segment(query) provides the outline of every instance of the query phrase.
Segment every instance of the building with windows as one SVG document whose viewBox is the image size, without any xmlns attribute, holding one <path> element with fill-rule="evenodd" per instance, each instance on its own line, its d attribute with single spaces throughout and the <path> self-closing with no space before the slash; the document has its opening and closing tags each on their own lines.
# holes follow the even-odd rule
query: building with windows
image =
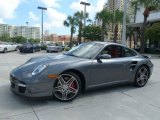
<svg viewBox="0 0 160 120">
<path fill-rule="evenodd" d="M 4 34 L 8 34 L 10 38 L 11 37 L 22 36 L 29 39 L 31 38 L 36 39 L 40 39 L 40 27 L 23 26 L 14 26 L 6 24 L 0 24 L 0 36 Z"/>
<path fill-rule="evenodd" d="M 108 2 L 104 5 L 104 9 L 106 9 L 108 11 L 112 12 L 114 14 L 116 10 L 118 10 L 123 11 L 124 9 L 124 4 L 125 0 L 108 0 Z M 114 35 L 114 20 L 112 24 L 111 22 L 107 27 L 106 30 L 107 28 L 107 36 L 105 38 L 106 40 L 113 41 Z M 127 15 L 129 19 L 129 21 L 133 21 L 133 10 L 131 6 L 131 1 L 129 0 L 127 2 Z M 118 26 L 118 38 L 117 42 L 120 43 L 121 43 L 122 33 L 122 23 L 119 23 Z"/>
</svg>

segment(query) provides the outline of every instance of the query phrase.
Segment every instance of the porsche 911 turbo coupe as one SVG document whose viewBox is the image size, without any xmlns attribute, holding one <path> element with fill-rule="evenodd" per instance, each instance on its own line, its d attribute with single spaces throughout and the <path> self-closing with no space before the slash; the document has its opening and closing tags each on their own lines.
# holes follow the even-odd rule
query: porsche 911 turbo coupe
<svg viewBox="0 0 160 120">
<path fill-rule="evenodd" d="M 138 87 L 144 87 L 152 73 L 153 65 L 148 57 L 140 54 L 135 51 L 128 48 L 122 45 L 117 44 L 113 43 L 101 42 L 90 42 L 86 43 L 78 45 L 80 46 L 75 47 L 66 53 L 57 55 L 36 57 L 30 59 L 25 63 L 17 68 L 11 71 L 10 75 L 11 87 L 10 87 L 12 91 L 20 95 L 31 97 L 53 96 L 61 101 L 70 101 L 77 97 L 79 93 L 83 90 L 88 90 L 93 88 L 105 86 L 109 84 L 122 83 L 129 82 L 133 84 Z"/>
</svg>

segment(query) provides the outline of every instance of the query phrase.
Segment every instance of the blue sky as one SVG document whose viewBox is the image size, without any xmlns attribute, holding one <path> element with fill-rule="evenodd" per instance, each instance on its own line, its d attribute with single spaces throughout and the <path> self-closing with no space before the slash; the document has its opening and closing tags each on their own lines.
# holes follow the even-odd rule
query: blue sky
<svg viewBox="0 0 160 120">
<path fill-rule="evenodd" d="M 63 26 L 63 22 L 66 18 L 69 15 L 73 15 L 76 11 L 80 11 L 84 9 L 84 8 L 80 3 L 81 0 L 1 0 L 0 5 L 0 23 L 10 24 L 13 25 L 17 25 L 21 26 L 22 25 L 26 25 L 26 22 L 30 23 L 29 24 L 29 26 L 41 26 L 41 11 L 36 8 L 39 6 L 43 6 L 48 8 L 48 10 L 44 12 L 44 30 L 49 30 L 50 33 L 63 34 L 70 34 L 70 29 Z M 90 15 L 90 19 L 94 19 L 95 13 L 99 11 L 103 8 L 104 3 L 108 2 L 106 1 L 108 0 L 83 0 L 83 1 L 92 3 L 91 4 L 91 6 L 87 7 L 87 11 Z"/>
</svg>

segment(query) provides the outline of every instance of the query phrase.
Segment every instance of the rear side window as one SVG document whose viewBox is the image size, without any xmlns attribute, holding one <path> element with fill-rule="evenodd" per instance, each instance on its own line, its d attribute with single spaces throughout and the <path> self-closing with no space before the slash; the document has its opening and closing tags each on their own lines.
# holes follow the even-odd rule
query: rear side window
<svg viewBox="0 0 160 120">
<path fill-rule="evenodd" d="M 138 55 L 137 54 L 137 53 L 127 48 L 124 48 L 124 57 L 130 57 Z"/>
</svg>

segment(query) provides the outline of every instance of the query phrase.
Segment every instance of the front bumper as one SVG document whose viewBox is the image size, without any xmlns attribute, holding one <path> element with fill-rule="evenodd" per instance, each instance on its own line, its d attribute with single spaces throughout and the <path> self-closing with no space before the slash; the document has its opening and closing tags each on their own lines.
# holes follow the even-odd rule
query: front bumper
<svg viewBox="0 0 160 120">
<path fill-rule="evenodd" d="M 47 48 L 47 50 L 46 48 L 47 52 L 58 52 L 58 48 Z"/>
<path fill-rule="evenodd" d="M 32 52 L 33 50 L 33 48 L 19 48 L 20 53 L 21 52 L 25 52 L 23 53 L 28 52 Z"/>
<path fill-rule="evenodd" d="M 29 83 L 21 82 L 23 81 L 19 79 L 18 80 L 16 76 L 10 75 L 10 83 L 11 81 L 10 89 L 11 91 L 19 95 L 27 97 L 39 97 L 52 96 L 52 88 L 54 81 L 53 79 L 45 83 Z"/>
</svg>

